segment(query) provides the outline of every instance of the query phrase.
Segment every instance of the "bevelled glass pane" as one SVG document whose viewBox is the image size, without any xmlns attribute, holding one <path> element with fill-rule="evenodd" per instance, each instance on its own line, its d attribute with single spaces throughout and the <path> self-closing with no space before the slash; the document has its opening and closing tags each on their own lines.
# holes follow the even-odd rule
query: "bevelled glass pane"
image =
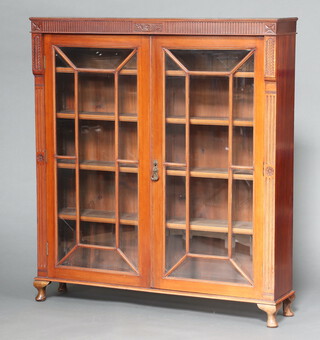
<svg viewBox="0 0 320 340">
<path fill-rule="evenodd" d="M 137 117 L 137 76 L 135 75 L 119 75 L 119 114 L 123 116 L 130 115 L 128 116 L 133 116 Z"/>
<path fill-rule="evenodd" d="M 186 192 L 185 177 L 181 176 L 166 176 L 166 217 L 167 223 L 171 223 L 175 226 L 176 223 L 181 223 L 185 224 L 186 218 Z"/>
<path fill-rule="evenodd" d="M 120 215 L 121 219 L 138 220 L 138 173 L 119 173 L 119 207 Z"/>
<path fill-rule="evenodd" d="M 197 178 L 190 178 L 190 217 L 193 223 L 205 222 L 210 225 L 215 221 L 216 223 L 220 221 L 228 221 L 228 181 L 225 179 Z"/>
<path fill-rule="evenodd" d="M 56 149 L 57 155 L 64 156 L 75 156 L 75 124 L 74 120 L 70 119 L 57 119 L 56 122 L 56 129 L 57 151 Z"/>
<path fill-rule="evenodd" d="M 119 159 L 130 160 L 138 160 L 138 139 L 137 122 L 120 122 L 119 125 Z"/>
<path fill-rule="evenodd" d="M 71 47 L 60 47 L 60 48 L 72 62 L 76 67 L 81 68 L 86 68 L 109 69 L 114 69 L 118 67 L 132 51 L 132 49 L 117 49 L 95 48 Z"/>
<path fill-rule="evenodd" d="M 187 257 L 181 265 L 176 268 L 170 275 L 170 277 L 176 277 L 201 280 L 225 282 L 246 284 L 248 282 L 236 269 L 229 260 L 200 258 Z"/>
<path fill-rule="evenodd" d="M 224 233 L 217 233 L 209 231 L 194 231 L 190 230 L 190 253 L 199 254 L 211 255 L 220 256 L 228 256 L 228 234 Z"/>
<path fill-rule="evenodd" d="M 165 270 L 167 271 L 171 269 L 186 253 L 186 246 L 185 241 L 186 235 L 185 230 L 173 229 L 168 229 L 167 227 L 166 232 L 166 243 L 165 245 L 166 249 Z"/>
<path fill-rule="evenodd" d="M 115 107 L 114 104 L 114 74 L 91 74 L 79 73 L 79 113 L 91 113 L 95 112 L 97 113 L 114 114 Z"/>
<path fill-rule="evenodd" d="M 80 226 L 80 244 L 94 245 L 103 246 L 115 247 L 115 225 L 113 224 L 102 223 L 86 222 L 81 221 Z"/>
<path fill-rule="evenodd" d="M 254 72 L 254 55 L 251 55 L 249 59 L 236 71 L 245 72 Z"/>
<path fill-rule="evenodd" d="M 65 259 L 61 265 L 66 266 L 71 266 L 89 268 L 99 269 L 104 270 L 111 270 L 124 272 L 128 272 L 135 273 L 132 269 L 120 254 L 116 250 L 108 249 L 96 249 L 88 247 L 84 247 L 80 245 L 76 249 L 75 251 L 71 252 L 69 256 Z"/>
<path fill-rule="evenodd" d="M 63 169 L 57 168 L 57 180 L 58 202 L 58 211 L 63 212 L 69 214 L 75 214 L 76 201 L 75 196 L 75 170 L 71 169 Z"/>
<path fill-rule="evenodd" d="M 168 162 L 181 163 L 185 164 L 186 160 L 185 155 L 185 125 L 176 124 L 172 124 L 166 123 L 166 142 L 165 140 L 166 147 L 166 161 Z"/>
<path fill-rule="evenodd" d="M 206 117 L 227 118 L 229 115 L 229 81 L 227 77 L 190 76 L 190 117 Z"/>
<path fill-rule="evenodd" d="M 80 162 L 83 164 L 101 164 L 115 161 L 115 155 L 114 138 L 115 140 L 114 122 L 109 121 L 87 120 L 79 120 L 79 146 Z"/>
<path fill-rule="evenodd" d="M 76 244 L 76 223 L 74 220 L 70 220 L 58 219 L 58 261 L 62 259 L 63 257 L 69 253 Z"/>
<path fill-rule="evenodd" d="M 244 235 L 234 234 L 233 237 L 233 255 L 232 257 L 236 264 L 240 269 L 243 273 L 243 275 L 248 277 L 249 279 L 253 280 L 253 254 L 252 249 L 253 245 L 252 240 L 252 235 Z"/>
<path fill-rule="evenodd" d="M 130 59 L 124 66 L 122 69 L 127 70 L 132 70 L 137 68 L 137 54 L 134 54 Z"/>
<path fill-rule="evenodd" d="M 56 112 L 69 113 L 73 113 L 74 111 L 74 76 L 73 74 L 63 73 L 56 73 Z"/>
<path fill-rule="evenodd" d="M 233 99 L 233 119 L 248 120 L 253 120 L 253 114 L 254 92 L 254 78 L 238 77 L 234 78 Z"/>
<path fill-rule="evenodd" d="M 253 166 L 253 127 L 234 127 L 233 130 L 233 165 L 246 166 Z"/>
<path fill-rule="evenodd" d="M 133 266 L 137 269 L 138 269 L 138 260 L 139 262 L 138 255 L 138 226 L 136 225 L 124 225 L 120 224 L 119 229 L 119 233 L 120 241 L 119 245 L 120 249 L 128 259 Z"/>
<path fill-rule="evenodd" d="M 242 230 L 246 232 L 252 231 L 253 209 L 253 180 L 246 180 L 234 179 L 232 189 L 233 187 L 232 202 L 232 221 L 233 229 L 238 229 Z"/>
<path fill-rule="evenodd" d="M 165 58 L 165 66 L 166 70 L 181 70 L 181 69 L 177 63 L 169 56 L 166 53 Z"/>
<path fill-rule="evenodd" d="M 181 118 L 185 117 L 186 108 L 185 87 L 185 77 L 178 77 L 166 76 L 166 88 L 165 99 L 166 117 L 177 117 Z"/>
<path fill-rule="evenodd" d="M 188 70 L 195 71 L 209 71 L 224 72 L 231 71 L 249 52 L 249 50 L 170 50 L 173 54 Z"/>
<path fill-rule="evenodd" d="M 97 171 L 86 171 L 82 170 L 80 173 L 80 205 L 81 215 L 86 216 L 93 216 L 108 218 L 114 218 L 115 206 L 115 176 L 113 172 Z"/>
<path fill-rule="evenodd" d="M 193 170 L 215 169 L 226 170 L 228 166 L 228 126 L 217 126 L 195 125 L 191 125 L 190 130 L 190 165 Z"/>
</svg>

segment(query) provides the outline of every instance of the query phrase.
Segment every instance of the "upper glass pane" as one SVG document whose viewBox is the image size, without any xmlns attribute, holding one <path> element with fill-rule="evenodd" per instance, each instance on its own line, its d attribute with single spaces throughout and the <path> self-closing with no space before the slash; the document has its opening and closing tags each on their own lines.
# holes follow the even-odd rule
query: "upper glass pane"
<svg viewBox="0 0 320 340">
<path fill-rule="evenodd" d="M 125 59 L 132 51 L 132 49 L 113 49 L 95 48 L 91 48 L 59 47 L 66 55 L 76 67 L 81 68 L 86 68 L 109 69 L 116 69 Z"/>
<path fill-rule="evenodd" d="M 193 71 L 209 71 L 226 72 L 230 71 L 248 54 L 250 50 L 170 50 L 173 54 L 188 70 Z"/>
</svg>

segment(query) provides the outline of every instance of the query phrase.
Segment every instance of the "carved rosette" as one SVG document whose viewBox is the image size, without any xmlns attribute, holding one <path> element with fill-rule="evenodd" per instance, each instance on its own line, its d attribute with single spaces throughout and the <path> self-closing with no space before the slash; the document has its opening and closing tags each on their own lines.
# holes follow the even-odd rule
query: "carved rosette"
<svg viewBox="0 0 320 340">
<path fill-rule="evenodd" d="M 274 167 L 269 165 L 266 165 L 264 169 L 264 172 L 265 176 L 269 177 L 273 177 L 275 173 Z"/>
</svg>

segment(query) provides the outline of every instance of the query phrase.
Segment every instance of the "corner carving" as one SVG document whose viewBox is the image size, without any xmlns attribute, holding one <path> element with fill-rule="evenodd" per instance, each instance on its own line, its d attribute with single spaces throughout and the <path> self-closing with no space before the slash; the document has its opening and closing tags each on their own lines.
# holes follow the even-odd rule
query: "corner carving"
<svg viewBox="0 0 320 340">
<path fill-rule="evenodd" d="M 43 53 L 42 38 L 42 34 L 33 34 L 32 41 L 32 57 L 33 73 L 36 74 L 42 74 L 43 72 Z"/>
<path fill-rule="evenodd" d="M 276 38 L 272 37 L 265 39 L 265 77 L 275 77 L 275 69 L 276 45 Z"/>
<path fill-rule="evenodd" d="M 34 31 L 41 31 L 41 24 L 36 22 L 32 22 L 31 26 L 31 30 Z"/>
<path fill-rule="evenodd" d="M 162 32 L 163 28 L 163 25 L 159 23 L 138 23 L 134 24 L 134 31 L 137 32 Z"/>
<path fill-rule="evenodd" d="M 270 23 L 272 24 L 265 24 L 265 34 L 275 34 L 276 32 L 276 24 L 274 23 Z"/>
</svg>

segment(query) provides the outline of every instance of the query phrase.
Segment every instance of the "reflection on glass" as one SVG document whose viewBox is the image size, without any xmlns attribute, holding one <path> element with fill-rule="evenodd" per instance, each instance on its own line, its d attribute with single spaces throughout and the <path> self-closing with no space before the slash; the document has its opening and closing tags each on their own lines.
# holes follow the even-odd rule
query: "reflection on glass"
<svg viewBox="0 0 320 340">
<path fill-rule="evenodd" d="M 249 52 L 249 50 L 170 50 L 173 54 L 188 70 L 193 71 L 214 71 L 223 72 L 231 71 Z"/>
<path fill-rule="evenodd" d="M 132 49 L 111 49 L 101 48 L 63 47 L 59 47 L 66 55 L 76 67 L 81 68 L 86 68 L 109 69 L 114 69 L 118 67 L 132 51 Z"/>
</svg>

